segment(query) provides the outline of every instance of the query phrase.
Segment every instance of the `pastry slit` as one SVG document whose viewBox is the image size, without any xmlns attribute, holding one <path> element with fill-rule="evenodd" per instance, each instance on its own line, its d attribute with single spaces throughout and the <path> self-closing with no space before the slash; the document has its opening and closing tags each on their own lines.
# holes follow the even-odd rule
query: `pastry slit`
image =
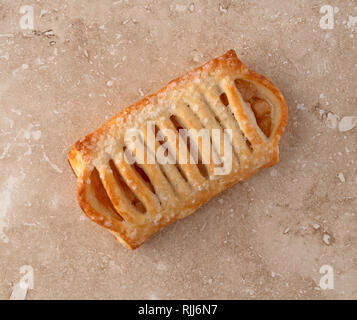
<svg viewBox="0 0 357 320">
<path fill-rule="evenodd" d="M 151 214 L 157 210 L 160 204 L 157 197 L 150 189 L 143 179 L 137 172 L 134 168 L 134 166 L 130 164 L 120 156 L 118 156 L 113 158 L 114 163 L 126 184 L 132 191 L 145 207 L 146 208 L 146 212 Z"/>
<path fill-rule="evenodd" d="M 181 105 L 183 109 L 180 113 L 180 108 L 177 114 L 179 122 L 184 123 L 187 129 L 188 127 L 197 131 L 204 129 L 208 131 L 209 145 L 209 150 L 203 147 L 203 142 L 201 137 L 201 144 L 197 138 L 194 142 L 198 149 L 198 156 L 201 162 L 206 168 L 210 176 L 214 176 L 214 170 L 215 164 L 212 157 L 220 158 L 218 159 L 223 160 L 219 156 L 216 149 L 212 143 L 212 139 L 211 130 L 207 130 L 207 128 L 201 121 L 201 120 L 193 110 L 191 104 L 185 103 Z M 208 164 L 203 163 L 202 160 L 204 158 L 208 160 Z M 209 154 L 203 153 L 208 151 Z M 187 116 L 183 118 L 184 114 Z M 222 165 L 222 161 L 219 163 Z"/>
<path fill-rule="evenodd" d="M 209 167 L 209 171 L 212 173 L 209 175 L 213 175 L 213 167 L 215 162 L 213 161 L 213 157 L 218 158 L 219 160 L 219 165 L 221 166 L 223 162 L 221 157 L 220 156 L 217 151 L 218 149 L 217 145 L 213 145 L 212 134 L 212 128 L 208 127 L 207 128 L 208 116 L 206 119 L 206 124 L 204 120 L 203 122 L 202 120 L 193 109 L 191 105 L 192 104 L 187 103 L 186 104 L 192 115 L 197 121 L 197 126 L 198 130 L 203 129 L 208 129 L 210 145 L 210 149 L 209 162 L 211 164 Z M 223 131 L 220 131 L 220 135 L 222 138 L 222 135 Z M 223 151 L 220 144 L 220 151 Z M 198 144 L 199 149 L 200 148 L 200 144 Z"/>
<path fill-rule="evenodd" d="M 164 142 L 157 140 L 157 133 L 159 129 L 155 123 L 152 128 L 150 128 L 154 137 L 154 151 L 150 148 L 149 148 L 147 132 L 147 126 L 145 126 L 144 131 L 144 140 L 145 148 L 147 149 L 154 161 L 157 161 L 156 154 L 157 151 L 160 146 Z M 169 171 L 171 174 L 168 175 L 172 175 L 172 171 L 173 170 L 166 170 L 168 166 L 172 167 L 172 164 L 165 164 L 167 165 L 157 164 L 165 178 L 170 185 L 173 190 L 175 190 L 171 180 L 170 179 L 167 174 L 168 172 Z M 167 151 L 171 154 L 170 150 Z"/>
<path fill-rule="evenodd" d="M 238 157 L 240 167 L 244 166 L 251 152 L 250 148 L 247 144 L 239 125 L 231 111 L 222 103 L 219 97 L 218 91 L 218 87 L 212 89 L 207 89 L 204 96 L 207 103 L 211 108 L 215 114 L 217 122 L 218 120 L 224 128 L 230 128 L 232 131 L 232 142 L 233 148 Z"/>
<path fill-rule="evenodd" d="M 188 183 L 187 178 L 181 170 L 182 169 L 177 169 L 178 165 L 176 160 L 174 164 L 165 164 L 167 165 L 158 164 L 159 167 L 175 194 L 185 196 L 189 193 L 190 187 Z M 147 145 L 147 130 L 144 131 L 144 139 L 146 146 L 151 154 L 151 156 L 155 157 L 156 151 L 164 142 L 157 139 L 157 134 L 159 130 L 156 124 L 150 129 L 155 138 L 154 141 L 155 143 L 154 150 L 151 150 Z M 168 152 L 172 155 L 172 150 L 168 150 Z"/>
<path fill-rule="evenodd" d="M 220 94 L 220 99 L 223 104 L 227 107 L 229 104 L 229 103 L 226 93 L 224 93 L 224 92 Z"/>
<path fill-rule="evenodd" d="M 132 164 L 132 165 L 134 169 L 141 178 L 146 185 L 149 190 L 154 194 L 156 194 L 156 190 L 151 181 L 151 180 L 146 173 L 146 171 L 139 165 L 136 162 Z"/>
<path fill-rule="evenodd" d="M 142 155 L 143 159 L 141 159 L 140 163 L 136 160 L 132 165 L 137 173 L 139 175 L 150 190 L 157 198 L 161 206 L 165 202 L 170 198 L 175 197 L 172 189 L 170 185 L 162 172 L 156 163 L 152 164 L 148 164 L 146 159 L 147 145 L 145 144 L 145 137 L 144 142 L 141 138 L 140 142 L 142 145 L 144 154 Z M 146 136 L 143 129 L 142 132 L 144 137 Z M 134 155 L 134 159 L 137 160 L 136 158 Z"/>
<path fill-rule="evenodd" d="M 160 204 L 167 202 L 167 199 L 172 199 L 175 195 L 172 188 L 164 174 L 160 169 L 158 164 L 134 164 L 136 169 L 147 183 L 149 183 L 152 188 L 153 193 L 158 197 Z"/>
<path fill-rule="evenodd" d="M 188 103 L 187 104 L 192 111 L 199 120 L 202 127 L 209 129 L 211 146 L 212 146 L 212 157 L 214 152 L 215 156 L 219 158 L 221 167 L 223 164 L 222 158 L 224 157 L 224 140 L 226 133 L 223 126 L 220 121 L 216 116 L 213 111 L 201 95 L 200 100 L 198 100 L 191 98 L 195 102 L 195 107 Z M 237 168 L 239 164 L 239 160 L 235 151 L 232 145 L 232 138 L 228 136 L 230 145 L 232 148 L 232 163 L 234 168 Z M 218 143 L 214 144 L 212 137 L 212 130 L 220 130 L 220 140 Z"/>
<path fill-rule="evenodd" d="M 146 211 L 146 209 L 142 202 L 141 202 L 127 185 L 115 166 L 113 160 L 110 160 L 107 165 L 102 165 L 97 168 L 99 172 L 102 182 L 104 188 L 113 206 L 118 214 L 120 214 L 123 219 L 131 223 L 136 223 L 140 224 L 144 222 L 144 218 Z"/>
<path fill-rule="evenodd" d="M 166 129 L 173 130 L 177 134 L 172 142 L 171 137 L 167 137 L 169 138 L 167 142 L 172 153 L 176 153 L 176 162 L 175 166 L 178 172 L 181 176 L 187 183 L 191 187 L 195 187 L 204 183 L 205 180 L 200 173 L 198 168 L 195 164 L 185 163 L 180 159 L 179 152 L 179 144 L 186 154 L 189 155 L 189 151 L 185 142 L 181 135 L 178 133 L 177 128 L 172 121 L 172 115 L 169 119 L 159 120 L 157 125 L 159 129 Z"/>
<path fill-rule="evenodd" d="M 146 208 L 145 206 L 140 200 L 135 193 L 129 187 L 120 173 L 113 160 L 112 159 L 109 161 L 109 165 L 112 171 L 114 179 L 115 179 L 121 190 L 125 195 L 125 197 L 134 208 L 141 213 L 146 213 Z"/>
<path fill-rule="evenodd" d="M 231 104 L 227 95 L 224 91 L 220 96 L 220 99 L 223 104 L 230 113 L 231 111 L 232 116 L 234 117 L 242 136 L 244 141 L 248 148 L 251 152 L 253 151 L 253 147 L 252 144 L 249 139 L 246 135 L 242 128 L 241 124 L 239 122 L 239 118 L 233 110 Z"/>
<path fill-rule="evenodd" d="M 211 122 L 212 122 L 211 129 L 216 129 L 216 128 L 220 129 L 226 136 L 225 129 L 227 129 L 225 125 L 215 112 L 215 108 L 211 105 L 204 95 L 202 97 L 203 102 L 206 107 L 207 112 L 209 112 L 211 116 L 210 118 L 212 119 Z M 233 155 L 234 161 L 237 161 L 237 165 L 239 165 L 239 155 L 236 148 L 234 147 L 233 140 L 234 136 L 233 132 L 234 132 L 232 129 L 232 136 L 228 136 L 229 142 L 232 148 Z M 220 152 L 221 156 L 223 156 L 224 144 L 223 146 L 224 141 L 224 137 L 225 136 L 221 135 L 220 144 Z"/>
<path fill-rule="evenodd" d="M 145 184 L 147 189 L 153 194 L 155 195 L 160 203 L 161 205 L 161 201 L 157 194 L 156 189 L 154 185 L 149 177 L 147 173 L 151 169 L 148 167 L 144 168 L 142 163 L 146 163 L 146 147 L 144 142 L 140 139 L 143 154 L 137 154 L 137 150 L 132 150 L 126 146 L 123 147 L 124 154 L 126 155 L 127 159 L 131 162 L 130 164 L 139 179 Z M 140 165 L 138 162 L 139 159 Z"/>
<path fill-rule="evenodd" d="M 93 186 L 94 192 L 95 192 L 95 196 L 99 203 L 102 205 L 116 216 L 122 221 L 124 220 L 122 216 L 118 213 L 109 197 L 107 192 L 104 186 L 98 170 L 97 168 L 94 168 L 91 174 L 90 178 L 90 182 Z"/>
<path fill-rule="evenodd" d="M 183 136 L 185 138 L 189 155 L 190 162 L 191 164 L 191 159 L 195 163 L 199 170 L 202 177 L 206 179 L 213 174 L 213 169 L 209 168 L 213 165 L 209 158 L 208 160 L 210 166 L 203 163 L 202 156 L 202 149 L 199 142 L 187 135 L 188 128 L 193 129 L 199 130 L 201 128 L 197 124 L 192 117 L 189 112 L 190 109 L 184 104 L 181 105 L 181 110 L 176 110 L 175 114 L 170 117 L 174 124 L 179 135 Z M 186 129 L 186 131 L 181 131 L 182 129 Z M 197 152 L 196 155 L 193 151 Z M 185 133 L 185 136 L 181 135 Z"/>
<path fill-rule="evenodd" d="M 220 84 L 222 91 L 226 93 L 229 102 L 228 107 L 232 113 L 236 120 L 244 137 L 248 147 L 250 148 L 251 152 L 253 152 L 256 145 L 261 145 L 267 139 L 263 133 L 264 138 L 258 133 L 257 128 L 258 128 L 254 114 L 250 106 L 242 97 L 241 93 L 237 88 L 233 80 L 229 80 L 225 79 Z"/>
<path fill-rule="evenodd" d="M 259 95 L 258 91 L 254 84 L 248 81 L 241 79 L 235 79 L 234 82 L 236 88 L 240 93 L 244 101 L 249 105 L 253 112 L 258 126 L 267 138 L 269 138 L 271 134 L 272 130 L 272 107 L 270 103 L 265 99 Z"/>
</svg>

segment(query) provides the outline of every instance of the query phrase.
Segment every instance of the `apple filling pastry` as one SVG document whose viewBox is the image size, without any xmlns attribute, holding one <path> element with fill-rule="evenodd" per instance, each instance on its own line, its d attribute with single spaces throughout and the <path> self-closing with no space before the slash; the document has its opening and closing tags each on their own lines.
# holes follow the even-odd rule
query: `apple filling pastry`
<svg viewBox="0 0 357 320">
<path fill-rule="evenodd" d="M 239 181 L 246 180 L 260 169 L 274 165 L 279 161 L 278 143 L 287 123 L 288 111 L 283 95 L 267 78 L 248 69 L 237 57 L 235 51 L 231 50 L 223 55 L 174 80 L 157 92 L 126 108 L 97 130 L 77 142 L 70 151 L 68 158 L 78 181 L 77 196 L 80 206 L 89 218 L 112 232 L 121 244 L 131 249 L 139 247 L 155 232 L 166 225 L 191 214 L 211 198 Z"/>
</svg>

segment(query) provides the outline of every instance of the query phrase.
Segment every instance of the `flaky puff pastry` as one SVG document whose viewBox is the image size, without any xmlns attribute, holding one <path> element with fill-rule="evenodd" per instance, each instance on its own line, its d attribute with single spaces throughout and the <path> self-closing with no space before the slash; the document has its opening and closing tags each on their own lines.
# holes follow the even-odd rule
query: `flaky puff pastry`
<svg viewBox="0 0 357 320">
<path fill-rule="evenodd" d="M 166 225 L 189 215 L 214 196 L 236 183 L 247 179 L 259 170 L 276 164 L 279 160 L 278 143 L 287 123 L 288 113 L 287 105 L 280 91 L 265 77 L 249 70 L 238 58 L 233 49 L 221 56 L 172 81 L 162 89 L 123 110 L 97 130 L 77 142 L 69 153 L 69 161 L 78 179 L 77 197 L 81 207 L 88 217 L 100 225 L 110 230 L 121 244 L 131 249 L 135 249 L 145 242 L 149 236 Z M 176 132 L 176 141 L 165 140 L 170 147 L 169 152 L 176 153 L 179 143 L 174 143 L 183 138 L 179 133 L 179 129 L 214 129 L 218 130 L 231 129 L 232 169 L 229 173 L 222 175 L 214 175 L 214 163 L 162 164 L 158 163 L 150 164 L 128 163 L 123 156 L 127 147 L 124 140 L 125 131 L 132 128 L 141 129 L 144 134 L 143 144 L 147 147 L 147 124 L 154 121 L 154 137 L 159 130 L 170 129 Z M 161 143 L 156 139 L 154 144 L 156 149 Z M 190 153 L 189 144 L 186 150 Z"/>
</svg>

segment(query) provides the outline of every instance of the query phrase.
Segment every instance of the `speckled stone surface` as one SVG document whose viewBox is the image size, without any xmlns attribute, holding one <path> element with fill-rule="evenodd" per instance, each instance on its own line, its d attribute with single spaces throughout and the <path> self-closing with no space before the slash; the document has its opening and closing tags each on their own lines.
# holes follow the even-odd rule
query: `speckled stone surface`
<svg viewBox="0 0 357 320">
<path fill-rule="evenodd" d="M 238 299 L 251 298 L 336 299 L 357 298 L 357 127 L 341 132 L 340 121 L 347 116 L 357 116 L 356 84 L 357 80 L 357 1 L 333 1 L 334 29 L 322 29 L 320 8 L 327 3 L 318 0 L 210 1 L 88 1 L 83 0 L 33 1 L 1 0 L 0 5 L 0 299 L 9 299 L 14 286 L 21 279 L 20 266 L 29 265 L 33 268 L 34 286 L 27 293 L 27 299 L 148 299 L 197 298 Z M 67 152 L 75 141 L 96 128 L 126 106 L 159 89 L 173 78 L 231 49 L 235 49 L 242 60 L 252 69 L 269 77 L 283 92 L 289 106 L 289 124 L 280 145 L 281 162 L 273 168 L 263 170 L 248 181 L 237 185 L 212 200 L 194 214 L 163 229 L 133 253 L 119 245 L 111 234 L 85 218 L 75 199 L 76 180 L 67 162 Z M 21 5 L 31 5 L 34 10 L 34 30 L 21 30 Z M 319 271 L 323 265 L 332 266 L 334 274 L 334 289 L 322 290 L 319 285 L 322 275 Z"/>
</svg>

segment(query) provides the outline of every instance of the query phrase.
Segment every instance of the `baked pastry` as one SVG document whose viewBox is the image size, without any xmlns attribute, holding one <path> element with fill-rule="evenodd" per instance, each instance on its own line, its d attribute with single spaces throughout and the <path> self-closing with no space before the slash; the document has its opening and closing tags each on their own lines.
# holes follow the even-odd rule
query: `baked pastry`
<svg viewBox="0 0 357 320">
<path fill-rule="evenodd" d="M 77 142 L 69 152 L 69 161 L 78 179 L 77 195 L 80 206 L 90 219 L 110 230 L 121 244 L 131 249 L 135 249 L 146 241 L 150 235 L 171 222 L 186 217 L 214 196 L 241 180 L 245 180 L 262 168 L 274 165 L 279 161 L 278 143 L 287 123 L 288 109 L 282 94 L 268 79 L 248 69 L 237 57 L 235 51 L 231 50 L 221 56 L 172 81 L 164 88 L 122 111 L 97 130 Z M 183 149 L 190 160 L 194 153 L 191 144 L 187 143 L 192 136 L 184 138 L 183 129 L 206 129 L 222 133 L 218 139 L 209 138 L 212 155 L 207 155 L 203 147 L 203 138 L 196 136 L 196 162 L 178 161 L 166 163 L 147 161 L 151 154 L 156 161 L 158 150 L 165 144 L 167 157 L 179 158 Z M 145 152 L 144 161 L 138 162 L 137 152 L 129 148 L 125 133 L 134 128 L 143 132 L 143 136 L 137 138 Z M 230 170 L 224 173 L 216 173 L 215 169 L 224 165 L 224 145 L 228 139 L 231 150 Z M 165 137 L 159 136 L 164 129 L 175 133 Z"/>
</svg>

